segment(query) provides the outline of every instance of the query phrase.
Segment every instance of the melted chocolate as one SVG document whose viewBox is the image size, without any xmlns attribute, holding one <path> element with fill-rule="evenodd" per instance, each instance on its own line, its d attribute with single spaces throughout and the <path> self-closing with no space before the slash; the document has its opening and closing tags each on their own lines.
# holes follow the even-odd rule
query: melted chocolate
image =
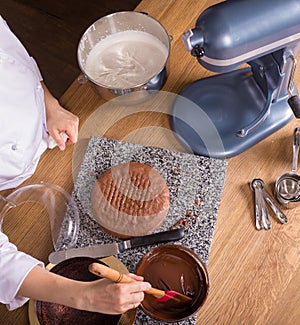
<svg viewBox="0 0 300 325">
<path fill-rule="evenodd" d="M 193 299 L 189 302 L 182 303 L 171 299 L 164 303 L 156 301 L 154 297 L 150 295 L 146 295 L 142 305 L 143 309 L 152 317 L 164 321 L 178 321 L 191 316 L 198 310 L 205 300 L 208 290 L 208 275 L 205 267 L 197 255 L 191 250 L 185 247 L 177 245 L 165 245 L 156 248 L 143 258 L 139 264 L 136 271 L 137 274 L 144 276 L 145 280 L 150 282 L 153 287 L 161 289 L 165 291 L 173 290 L 186 295 Z"/>
</svg>

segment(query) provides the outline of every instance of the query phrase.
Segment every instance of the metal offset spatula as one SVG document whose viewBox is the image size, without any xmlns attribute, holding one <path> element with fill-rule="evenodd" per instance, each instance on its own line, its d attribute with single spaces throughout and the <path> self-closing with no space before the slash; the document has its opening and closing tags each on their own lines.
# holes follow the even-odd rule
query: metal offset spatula
<svg viewBox="0 0 300 325">
<path fill-rule="evenodd" d="M 59 251 L 55 251 L 50 254 L 48 258 L 50 263 L 55 264 L 67 259 L 74 257 L 85 256 L 97 258 L 102 257 L 114 255 L 121 253 L 128 249 L 171 241 L 175 241 L 180 239 L 184 237 L 184 228 L 178 228 L 171 230 L 138 237 L 134 237 L 130 239 L 111 243 L 109 244 L 95 245 L 77 248 L 72 248 L 64 250 Z"/>
</svg>

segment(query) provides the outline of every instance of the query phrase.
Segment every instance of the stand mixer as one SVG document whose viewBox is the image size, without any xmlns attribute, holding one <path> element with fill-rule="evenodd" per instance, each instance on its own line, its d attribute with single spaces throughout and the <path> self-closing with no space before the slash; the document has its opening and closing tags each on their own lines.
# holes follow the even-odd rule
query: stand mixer
<svg viewBox="0 0 300 325">
<path fill-rule="evenodd" d="M 204 68 L 219 73 L 212 76 L 195 81 L 184 88 L 179 94 L 191 101 L 190 107 L 182 104 L 181 100 L 175 101 L 172 109 L 171 124 L 175 133 L 194 153 L 215 158 L 227 158 L 237 155 L 287 124 L 293 117 L 300 118 L 300 103 L 297 90 L 293 80 L 296 67 L 296 57 L 300 42 L 300 0 L 228 0 L 207 8 L 197 19 L 195 28 L 186 31 L 182 36 L 184 45 Z M 211 120 L 214 130 L 208 130 L 207 120 Z M 209 144 L 205 139 L 205 132 L 211 133 Z M 214 137 L 219 140 L 214 141 Z"/>
</svg>

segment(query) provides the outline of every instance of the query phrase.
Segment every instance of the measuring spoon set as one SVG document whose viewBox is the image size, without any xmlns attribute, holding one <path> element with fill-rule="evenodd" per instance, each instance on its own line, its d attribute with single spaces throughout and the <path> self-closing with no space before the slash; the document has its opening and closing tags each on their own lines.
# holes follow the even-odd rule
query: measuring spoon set
<svg viewBox="0 0 300 325">
<path fill-rule="evenodd" d="M 294 129 L 293 138 L 293 153 L 292 170 L 283 174 L 276 180 L 274 193 L 278 202 L 285 208 L 291 208 L 300 201 L 300 176 L 297 172 L 298 159 L 300 146 L 300 128 L 298 127 Z M 283 224 L 287 223 L 288 219 L 277 203 L 266 190 L 264 184 L 263 180 L 259 178 L 254 178 L 250 184 L 251 189 L 255 192 L 255 221 L 256 229 L 259 230 L 263 229 L 267 230 L 271 229 L 272 225 L 267 205 L 268 204 L 278 221 Z"/>
</svg>

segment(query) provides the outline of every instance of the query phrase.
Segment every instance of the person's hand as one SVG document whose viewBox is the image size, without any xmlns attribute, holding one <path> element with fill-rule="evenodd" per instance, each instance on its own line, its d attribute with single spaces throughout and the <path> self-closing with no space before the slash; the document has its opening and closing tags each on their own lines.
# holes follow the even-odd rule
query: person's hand
<svg viewBox="0 0 300 325">
<path fill-rule="evenodd" d="M 142 277 L 131 274 L 129 275 L 137 281 L 130 283 L 113 283 L 112 281 L 105 279 L 89 282 L 88 285 L 81 295 L 78 308 L 81 309 L 110 314 L 121 314 L 130 309 L 137 308 L 144 298 L 144 291 L 150 290 L 151 286 L 148 282 L 144 282 Z"/>
<path fill-rule="evenodd" d="M 65 144 L 73 144 L 77 142 L 78 135 L 78 131 L 79 119 L 74 115 L 59 105 L 54 108 L 47 110 L 47 128 L 49 133 L 52 137 L 60 149 L 63 150 L 65 149 Z M 64 137 L 64 133 L 67 137 L 67 141 Z"/>
<path fill-rule="evenodd" d="M 95 281 L 89 282 L 78 281 L 67 278 L 48 271 L 39 266 L 35 266 L 27 275 L 23 281 L 18 292 L 18 295 L 30 298 L 36 300 L 51 302 L 64 305 L 81 310 L 110 314 L 121 314 L 130 309 L 136 308 L 144 299 L 144 291 L 150 290 L 151 286 L 148 282 L 143 282 L 143 277 L 131 274 L 128 275 L 137 281 L 130 283 L 115 283 L 107 279 L 100 279 Z"/>
<path fill-rule="evenodd" d="M 61 106 L 57 99 L 54 98 L 42 81 L 42 85 L 44 90 L 46 111 L 46 118 L 47 128 L 49 133 L 52 137 L 60 149 L 63 150 L 65 149 L 65 144 L 67 143 L 73 144 L 77 142 L 78 134 L 78 129 L 79 121 L 78 117 L 73 114 L 65 109 Z M 64 135 L 68 136 L 67 137 L 67 141 L 65 140 Z"/>
</svg>

